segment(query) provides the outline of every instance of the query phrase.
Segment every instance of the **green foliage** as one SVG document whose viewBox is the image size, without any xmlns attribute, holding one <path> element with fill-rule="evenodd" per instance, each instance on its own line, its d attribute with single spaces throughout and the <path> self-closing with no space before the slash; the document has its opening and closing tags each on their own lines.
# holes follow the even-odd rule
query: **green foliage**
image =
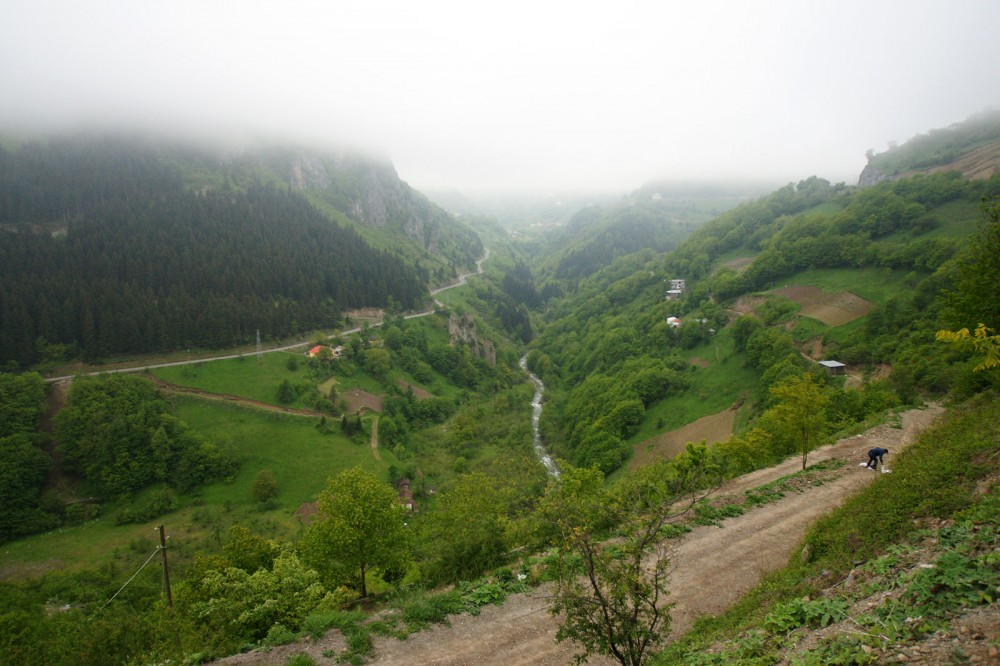
<svg viewBox="0 0 1000 666">
<path fill-rule="evenodd" d="M 472 472 L 458 477 L 452 485 L 441 493 L 434 511 L 428 516 L 422 526 L 424 532 L 421 536 L 425 573 L 431 580 L 454 581 L 472 578 L 486 570 L 501 564 L 506 560 L 510 544 L 508 532 L 508 504 L 498 480 L 480 472 Z"/>
<path fill-rule="evenodd" d="M 36 373 L 26 373 L 20 374 L 0 373 L 0 438 L 20 433 L 30 433 L 35 431 L 44 408 L 44 402 L 47 390 L 44 380 Z"/>
<path fill-rule="evenodd" d="M 249 529 L 237 524 L 230 527 L 227 541 L 224 545 L 222 552 L 229 566 L 235 567 L 252 574 L 261 569 L 272 570 L 275 558 L 280 554 L 281 546 L 275 541 L 266 539 L 252 533 Z"/>
<path fill-rule="evenodd" d="M 996 293 L 997 282 L 1000 278 L 1000 199 L 983 202 L 981 225 L 975 237 L 971 240 L 968 251 L 958 258 L 953 279 L 953 285 L 944 295 L 948 307 L 946 312 L 954 325 L 972 328 L 979 324 L 995 328 L 1000 326 L 1000 306 L 997 302 Z"/>
<path fill-rule="evenodd" d="M 353 468 L 342 472 L 330 480 L 318 500 L 319 517 L 309 526 L 303 539 L 302 550 L 306 559 L 330 581 L 347 584 L 359 590 L 363 597 L 367 594 L 366 575 L 377 570 L 388 571 L 407 568 L 410 558 L 408 537 L 405 532 L 404 513 L 393 488 L 360 468 Z"/>
<path fill-rule="evenodd" d="M 167 404 L 147 380 L 131 375 L 114 375 L 76 378 L 70 391 L 66 406 L 58 413 L 56 434 L 65 468 L 82 476 L 95 491 L 106 498 L 133 493 L 156 481 L 166 482 L 184 490 L 232 475 L 237 467 L 233 456 L 196 435 L 181 421 L 169 415 Z"/>
<path fill-rule="evenodd" d="M 115 524 L 124 524 L 148 522 L 173 511 L 177 509 L 179 505 L 177 497 L 168 486 L 153 494 L 152 498 L 145 504 L 137 508 L 127 507 L 118 512 L 115 516 Z"/>
<path fill-rule="evenodd" d="M 270 470 L 262 469 L 255 478 L 251 486 L 251 494 L 258 503 L 266 505 L 274 501 L 278 494 L 278 485 Z"/>
<path fill-rule="evenodd" d="M 245 640 L 261 640 L 274 626 L 279 624 L 292 630 L 297 630 L 305 616 L 316 607 L 327 592 L 319 580 L 319 574 L 303 565 L 294 553 L 286 553 L 275 558 L 272 569 L 261 568 L 251 573 L 237 567 L 209 570 L 198 583 L 201 594 L 189 605 L 192 615 L 218 631 L 232 632 Z"/>
<path fill-rule="evenodd" d="M 536 510 L 531 514 L 532 534 L 541 546 L 553 545 L 571 530 L 579 526 L 596 533 L 602 533 L 610 528 L 613 520 L 613 510 L 610 503 L 610 496 L 604 485 L 604 474 L 597 468 L 578 468 L 568 464 L 560 464 L 561 473 L 559 479 L 550 483 L 543 497 L 539 500 Z"/>
<path fill-rule="evenodd" d="M 797 441 L 797 447 L 802 455 L 802 470 L 806 469 L 808 452 L 818 444 L 826 424 L 826 414 L 824 410 L 829 398 L 809 373 L 791 378 L 772 388 L 771 395 L 778 403 L 768 411 L 778 428 L 787 432 Z"/>
<path fill-rule="evenodd" d="M 773 634 L 786 633 L 800 627 L 806 626 L 814 628 L 822 628 L 839 621 L 845 618 L 850 605 L 846 600 L 838 598 L 826 598 L 812 599 L 805 597 L 779 604 L 766 616 L 762 625 L 765 630 Z"/>
</svg>

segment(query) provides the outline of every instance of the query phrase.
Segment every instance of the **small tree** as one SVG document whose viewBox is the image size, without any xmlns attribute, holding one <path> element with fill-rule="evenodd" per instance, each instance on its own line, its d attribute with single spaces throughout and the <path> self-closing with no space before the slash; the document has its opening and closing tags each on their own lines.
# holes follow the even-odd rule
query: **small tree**
<svg viewBox="0 0 1000 666">
<path fill-rule="evenodd" d="M 580 664 L 593 654 L 608 655 L 624 666 L 640 666 L 653 649 L 664 642 L 670 625 L 670 605 L 666 604 L 669 552 L 660 532 L 670 520 L 688 509 L 716 483 L 704 446 L 689 446 L 688 450 L 674 461 L 650 465 L 623 483 L 607 510 L 621 526 L 622 537 L 606 541 L 597 537 L 594 520 L 576 511 L 582 498 L 595 496 L 599 489 L 574 488 L 564 495 L 568 509 L 557 523 L 562 535 L 557 571 L 557 586 L 550 612 L 565 618 L 557 633 L 557 640 L 571 639 L 585 649 L 575 660 Z M 574 482 L 593 483 L 577 474 Z"/>
<path fill-rule="evenodd" d="M 266 505 L 275 499 L 278 493 L 278 485 L 269 469 L 262 469 L 251 484 L 251 493 L 254 499 L 262 505 Z"/>
<path fill-rule="evenodd" d="M 825 408 L 829 398 L 814 380 L 811 374 L 807 374 L 790 378 L 771 388 L 771 396 L 780 402 L 770 411 L 778 424 L 797 439 L 802 456 L 802 469 L 806 469 L 808 452 L 816 445 L 826 425 L 826 413 Z"/>
</svg>

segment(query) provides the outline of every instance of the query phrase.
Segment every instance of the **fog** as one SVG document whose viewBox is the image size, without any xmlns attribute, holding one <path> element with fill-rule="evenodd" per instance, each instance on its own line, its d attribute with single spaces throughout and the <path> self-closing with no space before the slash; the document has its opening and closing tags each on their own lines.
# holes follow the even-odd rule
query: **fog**
<svg viewBox="0 0 1000 666">
<path fill-rule="evenodd" d="M 259 136 L 319 145 L 351 145 L 390 157 L 402 178 L 417 188 L 487 192 L 552 189 L 630 190 L 651 179 L 751 178 L 793 182 L 812 175 L 854 184 L 867 152 L 961 120 L 1000 101 L 1000 78 L 991 71 L 1000 60 L 1000 4 L 994 0 L 943 1 L 740 1 L 478 2 L 469 0 L 224 2 L 211 0 L 169 2 L 4 0 L 0 33 L 0 131 L 47 131 L 91 125 L 153 128 L 231 137 Z"/>
</svg>

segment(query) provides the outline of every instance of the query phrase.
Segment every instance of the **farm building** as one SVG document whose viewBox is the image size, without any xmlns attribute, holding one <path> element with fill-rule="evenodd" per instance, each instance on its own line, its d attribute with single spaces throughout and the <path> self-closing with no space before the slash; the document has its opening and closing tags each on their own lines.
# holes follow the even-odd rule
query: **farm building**
<svg viewBox="0 0 1000 666">
<path fill-rule="evenodd" d="M 845 375 L 846 371 L 846 364 L 833 360 L 823 360 L 818 363 L 826 369 L 831 376 Z"/>
</svg>

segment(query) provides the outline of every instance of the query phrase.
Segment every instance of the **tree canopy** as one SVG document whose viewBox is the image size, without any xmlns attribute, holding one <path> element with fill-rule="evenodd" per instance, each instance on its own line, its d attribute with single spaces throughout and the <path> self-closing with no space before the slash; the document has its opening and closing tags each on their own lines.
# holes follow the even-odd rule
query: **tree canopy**
<svg viewBox="0 0 1000 666">
<path fill-rule="evenodd" d="M 360 468 L 354 468 L 344 471 L 331 479 L 318 499 L 319 517 L 308 529 L 304 537 L 303 551 L 308 562 L 329 580 L 345 583 L 367 595 L 366 576 L 377 570 L 385 577 L 393 578 L 400 571 L 404 571 L 410 560 L 410 547 L 404 522 L 405 512 L 392 487 Z"/>
</svg>

